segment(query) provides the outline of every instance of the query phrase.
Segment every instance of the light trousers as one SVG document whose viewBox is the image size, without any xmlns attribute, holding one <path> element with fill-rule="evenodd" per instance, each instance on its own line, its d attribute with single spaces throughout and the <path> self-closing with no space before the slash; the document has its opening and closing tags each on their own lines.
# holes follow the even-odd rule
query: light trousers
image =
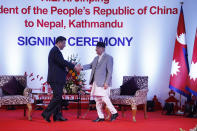
<svg viewBox="0 0 197 131">
<path fill-rule="evenodd" d="M 118 113 L 117 112 L 117 110 L 116 110 L 111 102 L 110 98 L 108 97 L 110 96 L 105 95 L 107 96 L 94 96 L 94 98 L 96 102 L 96 107 L 98 115 L 99 118 L 104 119 L 103 104 L 104 102 L 111 113 L 112 114 Z"/>
</svg>

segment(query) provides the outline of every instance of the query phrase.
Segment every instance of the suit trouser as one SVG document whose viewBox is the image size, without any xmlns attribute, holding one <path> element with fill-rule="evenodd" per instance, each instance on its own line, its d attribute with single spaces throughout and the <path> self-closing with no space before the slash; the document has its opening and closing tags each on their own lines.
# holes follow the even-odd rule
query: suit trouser
<svg viewBox="0 0 197 131">
<path fill-rule="evenodd" d="M 96 103 L 96 107 L 99 118 L 104 118 L 103 108 L 103 104 L 104 102 L 111 113 L 112 114 L 118 113 L 117 112 L 117 111 L 114 107 L 109 98 L 109 96 L 94 96 L 95 98 Z"/>
<path fill-rule="evenodd" d="M 50 85 L 53 91 L 53 97 L 50 102 L 48 106 L 44 111 L 43 113 L 48 117 L 50 117 L 53 113 L 53 117 L 57 118 L 61 116 L 62 116 L 61 110 L 62 96 L 63 92 L 63 88 L 64 84 L 52 83 L 50 83 Z"/>
</svg>

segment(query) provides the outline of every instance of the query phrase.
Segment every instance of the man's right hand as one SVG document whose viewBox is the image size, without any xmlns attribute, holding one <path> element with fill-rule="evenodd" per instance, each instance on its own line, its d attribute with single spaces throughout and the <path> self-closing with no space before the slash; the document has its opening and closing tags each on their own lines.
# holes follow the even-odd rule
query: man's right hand
<svg viewBox="0 0 197 131">
<path fill-rule="evenodd" d="M 83 69 L 81 65 L 79 64 L 77 65 L 75 65 L 74 69 L 78 72 L 79 72 Z"/>
</svg>

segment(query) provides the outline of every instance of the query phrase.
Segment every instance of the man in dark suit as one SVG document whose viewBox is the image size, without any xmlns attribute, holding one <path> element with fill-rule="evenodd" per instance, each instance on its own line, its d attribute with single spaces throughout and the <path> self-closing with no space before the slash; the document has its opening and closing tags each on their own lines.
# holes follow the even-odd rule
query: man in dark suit
<svg viewBox="0 0 197 131">
<path fill-rule="evenodd" d="M 66 121 L 67 119 L 62 116 L 61 109 L 62 96 L 63 92 L 63 88 L 66 82 L 66 76 L 68 72 L 67 69 L 75 69 L 76 71 L 80 71 L 80 69 L 79 65 L 75 65 L 65 60 L 64 59 L 62 54 L 60 50 L 63 50 L 64 46 L 65 48 L 66 38 L 64 37 L 60 36 L 56 38 L 56 43 L 54 47 L 50 50 L 48 58 L 48 76 L 47 81 L 50 85 L 53 91 L 53 97 L 49 104 L 47 108 L 43 111 L 42 116 L 47 122 L 51 122 L 50 117 L 53 113 L 53 120 L 56 121 Z"/>
</svg>

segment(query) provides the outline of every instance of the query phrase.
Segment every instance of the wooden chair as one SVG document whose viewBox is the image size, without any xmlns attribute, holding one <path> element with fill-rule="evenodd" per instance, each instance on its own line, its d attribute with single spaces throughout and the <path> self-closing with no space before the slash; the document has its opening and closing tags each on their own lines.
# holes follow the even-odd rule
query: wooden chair
<svg viewBox="0 0 197 131">
<path fill-rule="evenodd" d="M 27 80 L 26 76 L 14 76 L 16 79 L 17 80 L 25 87 L 23 94 L 24 95 L 7 95 L 7 96 L 5 95 L 1 97 L 0 98 L 0 108 L 3 105 L 27 105 L 28 109 L 28 120 L 32 120 L 31 113 L 32 109 L 31 100 L 32 89 L 28 88 L 25 86 L 27 86 Z M 0 76 L 0 88 L 2 88 L 2 86 L 10 80 L 13 76 L 13 75 L 4 75 Z M 26 108 L 24 108 L 24 116 L 26 116 Z"/>
<path fill-rule="evenodd" d="M 135 80 L 137 87 L 138 85 L 139 90 L 137 90 L 134 96 L 124 95 L 120 95 L 120 88 L 112 89 L 111 88 L 111 93 L 110 97 L 113 104 L 121 106 L 128 105 L 130 105 L 132 110 L 133 121 L 136 122 L 136 116 L 137 106 L 141 104 L 145 105 L 144 106 L 144 114 L 145 120 L 147 117 L 147 100 L 148 84 L 148 77 L 146 76 L 123 76 L 123 84 L 132 78 L 134 78 L 134 82 Z M 124 115 L 124 110 L 122 107 L 122 115 Z"/>
</svg>

